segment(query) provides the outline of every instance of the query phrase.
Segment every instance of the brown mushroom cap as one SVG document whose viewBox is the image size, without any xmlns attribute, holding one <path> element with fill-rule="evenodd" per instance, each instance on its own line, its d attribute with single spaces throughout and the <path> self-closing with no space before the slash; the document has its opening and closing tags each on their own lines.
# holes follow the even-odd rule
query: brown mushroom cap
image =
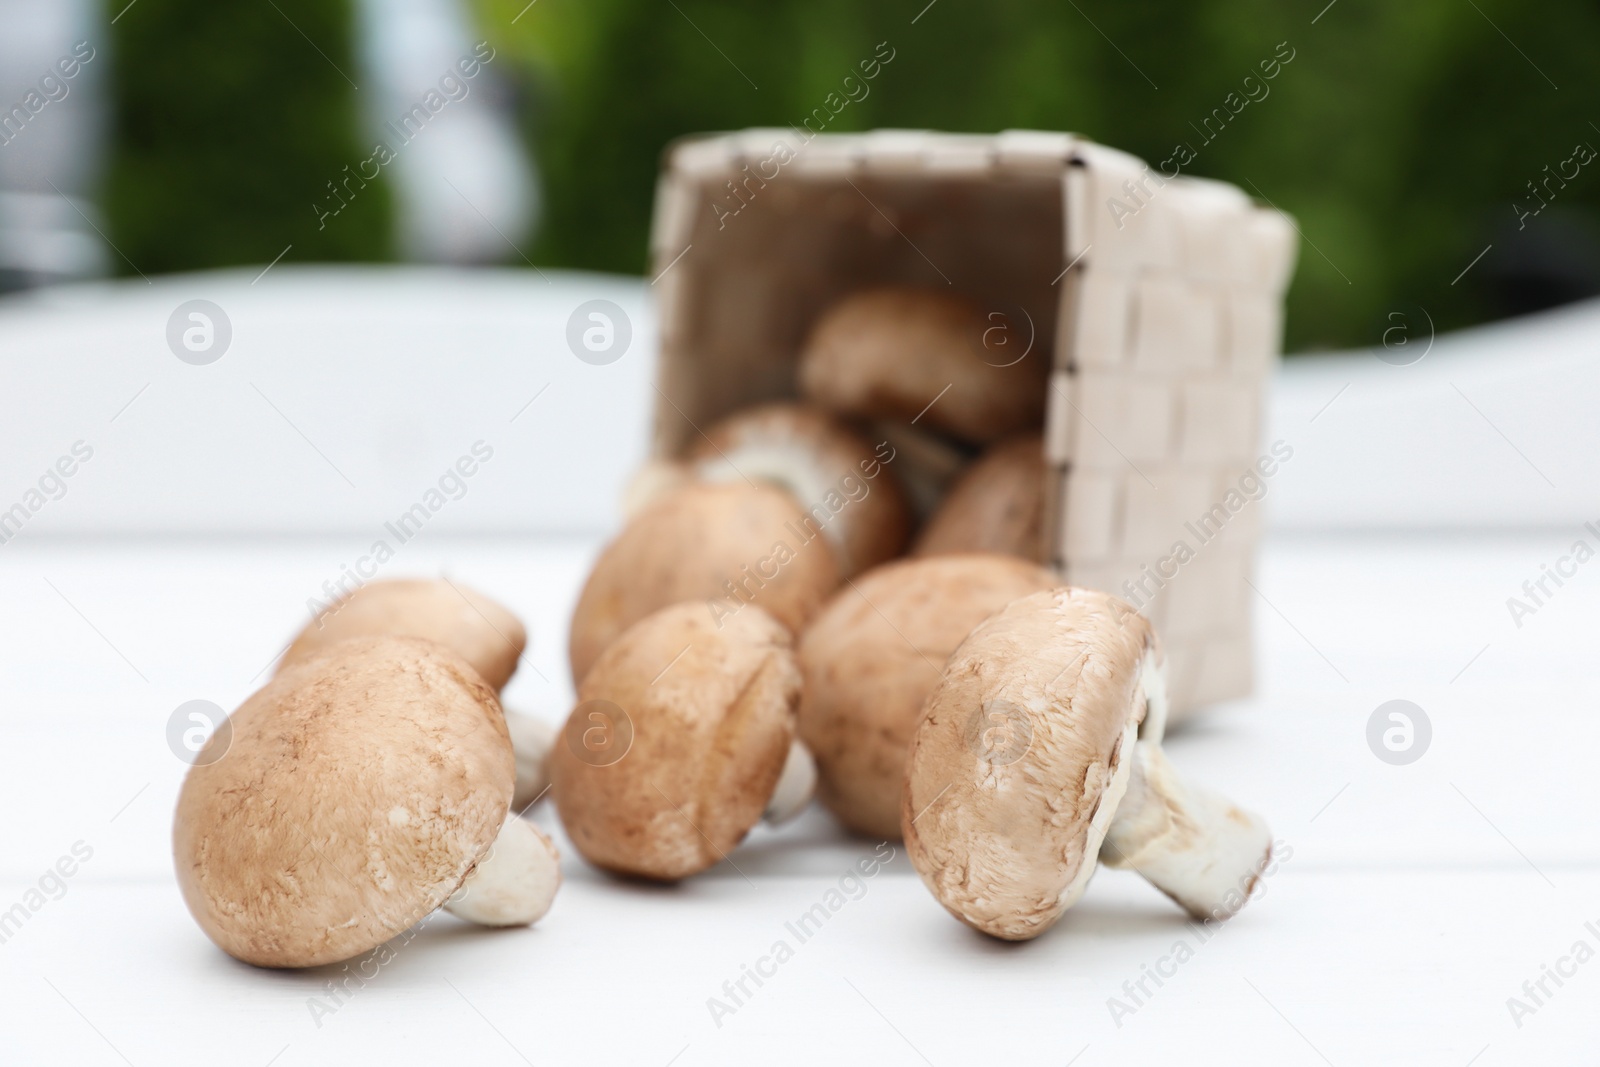
<svg viewBox="0 0 1600 1067">
<path fill-rule="evenodd" d="M 440 579 L 388 579 L 370 582 L 336 604 L 304 628 L 285 653 L 279 669 L 319 653 L 329 645 L 352 637 L 401 636 L 429 639 L 442 644 L 464 658 L 498 692 L 514 673 L 527 641 L 524 625 L 502 605 L 466 586 Z"/>
<path fill-rule="evenodd" d="M 984 344 L 987 332 L 1003 325 L 1012 347 L 1018 333 L 968 298 L 946 291 L 888 287 L 859 292 L 837 303 L 818 320 L 802 352 L 799 367 L 800 390 L 808 398 L 840 414 L 868 418 L 920 419 L 918 423 L 970 442 L 985 443 L 1043 424 L 1048 363 L 1042 350 L 1015 362 L 1008 349 L 992 349 Z"/>
<path fill-rule="evenodd" d="M 661 880 L 677 880 L 718 864 L 759 820 L 783 770 L 794 733 L 794 715 L 801 683 L 789 631 L 759 608 L 749 608 L 717 624 L 705 602 L 672 605 L 637 623 L 605 650 L 578 689 L 578 703 L 551 756 L 552 794 L 565 828 L 579 851 L 593 864 L 615 872 Z M 598 707 L 608 729 L 631 728 L 631 743 L 618 758 L 594 759 L 584 756 L 584 736 Z"/>
<path fill-rule="evenodd" d="M 513 755 L 495 694 L 463 659 L 435 643 L 407 638 L 355 638 L 287 667 L 239 708 L 209 744 L 230 743 L 221 758 L 192 766 L 180 792 L 174 824 L 174 850 L 178 881 L 187 905 L 202 929 L 231 956 L 263 967 L 307 967 L 349 959 L 383 943 L 437 909 L 460 885 L 494 841 L 506 817 L 513 786 Z"/>
<path fill-rule="evenodd" d="M 920 534 L 911 553 L 916 557 L 965 552 L 996 552 L 1042 563 L 1047 561 L 1045 541 L 1045 490 L 1046 468 L 1041 434 L 1031 432 L 993 446 L 963 472 Z"/>
<path fill-rule="evenodd" d="M 801 508 L 788 493 L 771 485 L 739 483 L 689 485 L 664 497 L 636 516 L 600 555 L 579 598 L 571 625 L 569 652 L 574 681 L 580 683 L 603 650 L 630 626 L 663 607 L 687 600 L 714 603 L 722 616 L 744 612 L 751 605 L 762 608 L 795 633 L 804 626 L 840 581 L 833 551 L 819 533 L 805 530 Z"/>
<path fill-rule="evenodd" d="M 679 459 L 653 457 L 648 459 L 633 473 L 623 491 L 621 502 L 622 514 L 626 520 L 630 520 L 666 495 L 691 483 L 694 479 L 689 464 Z"/>
<path fill-rule="evenodd" d="M 954 653 L 913 737 L 902 811 L 908 855 L 926 885 L 952 914 L 978 930 L 1010 941 L 1030 938 L 1049 928 L 1081 894 L 1128 781 L 1137 726 L 1145 711 L 1139 680 L 1147 651 L 1159 655 L 1150 626 L 1128 606 L 1103 592 L 1064 587 L 1018 599 L 977 627 Z"/>
<path fill-rule="evenodd" d="M 842 574 L 847 578 L 896 556 L 904 549 L 910 533 L 912 511 L 894 473 L 863 437 L 829 414 L 808 404 L 776 403 L 743 410 L 712 426 L 689 457 L 701 479 L 718 481 L 769 480 L 787 489 L 833 546 Z"/>
<path fill-rule="evenodd" d="M 952 555 L 920 560 L 902 560 L 872 570 L 852 586 L 840 590 L 806 630 L 798 650 L 805 683 L 799 714 L 799 734 L 818 762 L 820 800 L 844 825 L 857 832 L 890 841 L 898 837 L 908 749 L 928 695 L 937 687 L 948 657 L 975 626 L 1013 600 L 1060 584 L 1049 571 L 1018 559 L 996 555 Z"/>
</svg>

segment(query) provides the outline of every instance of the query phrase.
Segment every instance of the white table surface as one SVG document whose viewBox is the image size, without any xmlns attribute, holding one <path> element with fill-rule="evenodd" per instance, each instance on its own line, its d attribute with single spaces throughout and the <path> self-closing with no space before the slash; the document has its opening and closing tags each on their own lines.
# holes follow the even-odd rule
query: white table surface
<svg viewBox="0 0 1600 1067">
<path fill-rule="evenodd" d="M 487 932 L 439 915 L 336 1012 L 315 1019 L 308 1005 L 340 971 L 258 971 L 222 955 L 189 919 L 170 872 L 170 816 L 185 767 L 166 747 L 167 716 L 190 698 L 235 707 L 301 621 L 304 601 L 361 541 L 359 535 L 269 539 L 207 537 L 19 538 L 0 551 L 0 802 L 10 814 L 0 864 L 0 910 L 11 907 L 78 841 L 94 854 L 0 949 L 0 1064 L 273 1065 L 376 1063 L 568 1064 L 873 1063 L 1424 1065 L 1591 1063 L 1600 1022 L 1600 961 L 1588 962 L 1518 1027 L 1505 1004 L 1581 939 L 1600 949 L 1600 835 L 1600 736 L 1593 645 L 1600 572 L 1584 570 L 1518 630 L 1503 602 L 1572 540 L 1562 534 L 1276 536 L 1261 559 L 1260 692 L 1172 735 L 1168 750 L 1186 772 L 1264 813 L 1293 853 L 1244 912 L 1204 944 L 1171 903 L 1127 872 L 1100 871 L 1083 902 L 1047 935 L 1021 946 L 990 941 L 950 919 L 918 882 L 902 852 L 804 945 L 784 930 L 875 844 L 843 835 L 816 809 L 780 832 L 757 831 L 725 864 L 676 888 L 651 889 L 607 879 L 578 860 L 546 806 L 535 814 L 561 844 L 567 879 L 548 918 L 529 931 Z M 534 645 L 508 690 L 508 703 L 555 721 L 566 712 L 565 620 L 597 541 L 423 534 L 392 573 L 446 573 L 503 599 L 529 622 Z M 1409 767 L 1381 763 L 1366 746 L 1366 721 L 1377 704 L 1401 696 L 1426 708 L 1435 732 L 1430 750 Z M 714 1022 L 706 1002 L 783 937 L 797 950 L 735 1014 Z M 1135 1013 L 1114 1021 L 1107 1002 L 1183 939 L 1196 951 Z"/>
</svg>

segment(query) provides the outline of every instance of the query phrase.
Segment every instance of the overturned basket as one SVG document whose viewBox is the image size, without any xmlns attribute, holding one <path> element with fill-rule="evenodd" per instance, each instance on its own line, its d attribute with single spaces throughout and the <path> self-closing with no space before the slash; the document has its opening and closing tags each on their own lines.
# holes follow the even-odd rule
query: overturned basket
<svg viewBox="0 0 1600 1067">
<path fill-rule="evenodd" d="M 1250 569 L 1260 528 L 1255 492 L 1284 456 L 1260 451 L 1262 392 L 1280 350 L 1282 301 L 1295 257 L 1294 229 L 1283 214 L 1259 207 L 1230 184 L 1156 173 L 1135 158 L 1067 134 L 1019 131 L 983 136 L 904 131 L 811 136 L 778 128 L 689 139 L 671 148 L 658 188 L 652 243 L 662 350 L 653 448 L 659 457 L 679 456 L 701 427 L 752 403 L 795 396 L 797 357 L 813 322 L 834 300 L 863 288 L 892 283 L 951 288 L 1026 325 L 1032 357 L 1052 360 L 1045 430 L 1049 561 L 1067 582 L 1115 592 L 1145 613 L 1165 639 L 1173 713 L 1248 694 L 1252 681 Z"/>
</svg>

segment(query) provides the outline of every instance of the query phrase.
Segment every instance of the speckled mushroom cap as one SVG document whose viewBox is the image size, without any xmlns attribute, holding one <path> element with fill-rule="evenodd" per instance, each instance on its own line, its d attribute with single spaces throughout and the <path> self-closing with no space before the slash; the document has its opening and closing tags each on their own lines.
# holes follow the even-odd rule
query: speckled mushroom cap
<svg viewBox="0 0 1600 1067">
<path fill-rule="evenodd" d="M 1049 927 L 1078 899 L 1094 869 L 1100 846 L 1128 784 L 1137 727 L 1145 712 L 1140 676 L 1147 653 L 1160 658 L 1152 630 L 1132 608 L 1102 592 L 1070 587 L 1024 596 L 978 626 L 953 654 L 912 741 L 902 812 L 908 855 L 926 885 L 952 914 L 980 931 L 1011 941 L 1031 938 Z"/>
<path fill-rule="evenodd" d="M 709 428 L 689 457 L 699 478 L 723 482 L 766 479 L 787 489 L 827 538 L 834 551 L 843 576 L 850 577 L 900 554 L 910 536 L 911 509 L 895 473 L 881 461 L 894 453 L 887 445 L 881 457 L 863 437 L 823 410 L 804 404 L 774 403 L 740 411 Z"/>
<path fill-rule="evenodd" d="M 677 880 L 718 864 L 761 818 L 789 754 L 801 682 L 788 630 L 758 608 L 747 607 L 718 627 L 703 601 L 673 605 L 642 620 L 606 649 L 578 689 L 578 703 L 551 755 L 552 794 L 566 831 L 586 860 L 612 872 L 661 880 Z M 631 744 L 616 761 L 585 758 L 583 737 L 596 708 L 609 728 L 631 730 Z"/>
<path fill-rule="evenodd" d="M 521 621 L 497 602 L 457 582 L 422 579 L 387 579 L 367 583 L 307 625 L 295 639 L 283 657 L 282 666 L 304 660 L 332 644 L 353 637 L 380 636 L 405 636 L 429 639 L 444 645 L 465 659 L 498 692 L 513 675 L 526 644 L 526 631 Z"/>
<path fill-rule="evenodd" d="M 819 799 L 848 829 L 889 841 L 899 837 L 907 752 L 926 699 L 937 686 L 948 658 L 975 625 L 1016 599 L 1060 584 L 1048 570 L 1012 557 L 973 554 L 898 561 L 870 571 L 852 586 L 841 589 L 806 630 L 798 649 L 805 685 L 800 707 L 799 731 L 819 766 Z"/>
<path fill-rule="evenodd" d="M 801 353 L 799 368 L 800 391 L 809 399 L 845 416 L 918 420 L 918 424 L 973 443 L 987 443 L 1043 424 L 1049 363 L 1042 348 L 1014 363 L 1019 329 L 990 318 L 985 309 L 968 298 L 942 290 L 888 287 L 855 293 L 834 305 L 817 321 Z M 985 346 L 985 333 L 999 326 L 1007 333 L 1007 346 Z"/>
<path fill-rule="evenodd" d="M 376 947 L 436 910 L 455 891 L 494 842 L 507 815 L 513 784 L 513 754 L 495 694 L 462 658 L 436 644 L 413 638 L 355 638 L 285 668 L 238 709 L 210 744 L 232 738 L 224 756 L 192 766 L 180 792 L 173 829 L 176 872 L 185 901 L 200 926 L 225 952 L 247 962 L 266 967 L 307 967 L 345 960 Z"/>
<path fill-rule="evenodd" d="M 997 552 L 1041 563 L 1047 562 L 1045 539 L 1045 486 L 1046 470 L 1042 434 L 1027 433 L 993 446 L 963 472 L 921 532 L 911 553 L 919 557 L 961 552 Z"/>
<path fill-rule="evenodd" d="M 834 553 L 821 534 L 804 530 L 800 508 L 789 493 L 770 485 L 740 482 L 736 484 L 697 484 L 680 488 L 648 506 L 602 551 L 580 595 L 571 623 L 569 655 L 574 681 L 580 683 L 603 650 L 630 626 L 663 607 L 689 600 L 721 605 L 719 610 L 731 614 L 749 603 L 766 611 L 794 633 L 805 625 L 840 581 Z"/>
</svg>

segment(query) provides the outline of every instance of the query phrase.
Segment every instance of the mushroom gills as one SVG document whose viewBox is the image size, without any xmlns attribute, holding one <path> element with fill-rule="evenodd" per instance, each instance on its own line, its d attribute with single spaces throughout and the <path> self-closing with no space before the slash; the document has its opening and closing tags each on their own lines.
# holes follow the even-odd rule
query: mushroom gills
<svg viewBox="0 0 1600 1067">
<path fill-rule="evenodd" d="M 1102 861 L 1104 857 L 1103 843 L 1108 837 L 1115 815 L 1119 813 L 1128 790 L 1134 764 L 1133 749 L 1136 740 L 1139 724 L 1130 719 L 1126 724 L 1117 748 L 1115 762 L 1110 768 L 1110 776 L 1088 824 L 1084 853 L 1087 857 L 1099 853 Z M 1073 906 L 1081 899 L 1096 869 L 1096 862 L 1082 862 L 1074 877 L 1058 898 L 1058 908 L 1063 911 Z"/>
<path fill-rule="evenodd" d="M 934 514 L 949 488 L 976 453 L 974 449 L 961 446 L 938 435 L 904 423 L 891 420 L 875 420 L 871 425 L 874 434 L 891 446 L 902 484 L 919 519 L 926 520 Z"/>
<path fill-rule="evenodd" d="M 1145 699 L 1145 712 L 1137 734 L 1141 739 L 1159 743 L 1163 738 L 1170 711 L 1170 704 L 1165 674 L 1152 654 L 1147 653 L 1141 663 L 1140 683 Z"/>
</svg>

